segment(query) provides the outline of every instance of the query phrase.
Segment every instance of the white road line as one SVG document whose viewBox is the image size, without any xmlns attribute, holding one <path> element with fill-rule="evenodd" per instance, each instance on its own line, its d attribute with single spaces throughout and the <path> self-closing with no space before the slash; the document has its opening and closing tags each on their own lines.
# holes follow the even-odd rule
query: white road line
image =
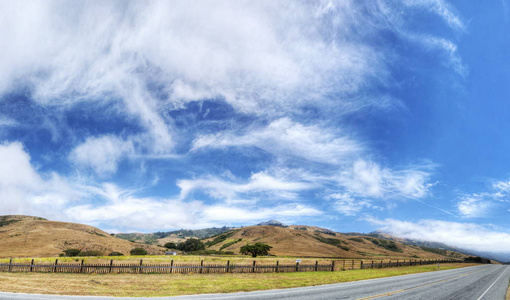
<svg viewBox="0 0 510 300">
<path fill-rule="evenodd" d="M 492 284 L 477 300 L 481 300 L 483 297 L 495 284 L 508 270 L 508 266 L 504 271 Z"/>
</svg>

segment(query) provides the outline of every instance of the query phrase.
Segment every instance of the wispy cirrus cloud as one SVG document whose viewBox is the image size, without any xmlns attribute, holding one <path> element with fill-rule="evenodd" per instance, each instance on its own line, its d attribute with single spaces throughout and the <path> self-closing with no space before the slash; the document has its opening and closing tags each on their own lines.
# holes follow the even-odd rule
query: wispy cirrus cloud
<svg viewBox="0 0 510 300">
<path fill-rule="evenodd" d="M 251 175 L 250 179 L 246 182 L 238 183 L 212 176 L 208 176 L 196 179 L 182 179 L 177 182 L 177 186 L 181 189 L 180 198 L 184 199 L 195 190 L 207 192 L 212 197 L 218 199 L 231 201 L 242 198 L 241 195 L 253 195 L 260 193 L 272 194 L 281 199 L 295 198 L 297 196 L 292 193 L 314 188 L 316 186 L 313 183 L 301 181 L 295 181 L 276 177 L 271 175 L 266 172 L 259 172 Z"/>
<path fill-rule="evenodd" d="M 282 118 L 274 121 L 264 127 L 251 129 L 247 130 L 244 134 L 237 134 L 233 132 L 222 132 L 212 135 L 203 135 L 194 140 L 192 150 L 197 151 L 201 149 L 207 149 L 235 147 L 255 147 L 268 152 L 279 157 L 286 157 L 299 158 L 314 162 L 332 164 L 336 165 L 351 160 L 354 155 L 360 155 L 364 148 L 360 142 L 345 136 L 334 133 L 333 129 L 323 128 L 317 125 L 311 125 L 307 126 L 293 121 L 288 118 Z"/>
<path fill-rule="evenodd" d="M 378 164 L 371 161 L 361 160 L 357 160 L 350 168 L 340 174 L 337 178 L 338 182 L 349 191 L 357 195 L 361 196 L 379 198 L 388 198 L 388 197 L 408 199 L 417 198 L 422 198 L 427 195 L 429 188 L 434 185 L 430 182 L 430 178 L 434 165 L 429 163 L 419 166 L 411 167 L 400 170 L 394 170 L 382 167 Z"/>
<path fill-rule="evenodd" d="M 456 206 L 462 217 L 469 218 L 479 218 L 488 217 L 493 210 L 505 203 L 510 202 L 510 182 L 506 181 L 493 181 L 486 190 L 474 193 L 461 195 L 457 200 Z"/>
</svg>

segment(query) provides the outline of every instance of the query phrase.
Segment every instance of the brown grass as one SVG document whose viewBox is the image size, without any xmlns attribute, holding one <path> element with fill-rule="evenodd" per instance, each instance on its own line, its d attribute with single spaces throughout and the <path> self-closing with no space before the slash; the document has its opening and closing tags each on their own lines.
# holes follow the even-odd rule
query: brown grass
<svg viewBox="0 0 510 300">
<path fill-rule="evenodd" d="M 45 294 L 72 295 L 138 296 L 166 296 L 211 293 L 224 293 L 309 286 L 385 277 L 432 271 L 438 270 L 436 265 L 407 267 L 370 270 L 360 270 L 337 272 L 311 272 L 276 274 L 179 274 L 165 275 L 147 274 L 143 275 L 123 274 L 80 274 L 26 273 L 0 273 L 0 290 L 4 292 L 32 293 Z M 441 264 L 441 270 L 471 266 L 475 264 Z"/>
<path fill-rule="evenodd" d="M 101 251 L 106 255 L 114 251 L 128 254 L 131 249 L 138 247 L 146 248 L 150 253 L 159 254 L 164 250 L 155 246 L 137 244 L 110 236 L 110 234 L 92 226 L 74 223 L 49 221 L 27 216 L 2 216 L 8 220 L 14 219 L 19 221 L 0 227 L 0 257 L 40 257 L 57 256 L 64 250 L 73 248 L 83 250 L 97 250 Z"/>
</svg>

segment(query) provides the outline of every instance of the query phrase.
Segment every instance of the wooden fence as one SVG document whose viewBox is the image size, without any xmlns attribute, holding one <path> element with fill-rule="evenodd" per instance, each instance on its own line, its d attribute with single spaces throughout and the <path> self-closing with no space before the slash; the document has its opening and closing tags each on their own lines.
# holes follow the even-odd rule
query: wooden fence
<svg viewBox="0 0 510 300">
<path fill-rule="evenodd" d="M 312 264 L 301 264 L 297 261 L 296 264 L 280 264 L 278 260 L 274 264 L 266 263 L 258 263 L 254 260 L 251 264 L 233 264 L 229 261 L 224 264 L 204 264 L 203 260 L 195 264 L 191 264 L 188 262 L 176 263 L 172 260 L 169 264 L 144 264 L 143 259 L 138 263 L 118 263 L 111 259 L 109 263 L 97 264 L 85 263 L 84 259 L 80 263 L 70 262 L 59 262 L 57 258 L 54 263 L 36 263 L 34 259 L 29 263 L 15 263 L 11 260 L 7 263 L 0 263 L 0 272 L 37 272 L 60 273 L 97 273 L 101 274 L 112 273 L 165 274 L 176 273 L 180 274 L 195 273 L 271 273 L 298 272 L 329 271 L 337 271 L 361 269 L 369 269 L 421 265 L 454 262 L 460 262 L 451 260 L 398 260 L 394 261 L 340 260 L 333 260 L 327 263 L 316 261 Z"/>
</svg>

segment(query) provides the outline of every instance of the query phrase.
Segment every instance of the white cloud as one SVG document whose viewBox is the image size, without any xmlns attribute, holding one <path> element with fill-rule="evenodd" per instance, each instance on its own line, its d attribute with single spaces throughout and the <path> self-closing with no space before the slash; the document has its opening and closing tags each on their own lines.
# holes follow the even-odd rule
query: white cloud
<svg viewBox="0 0 510 300">
<path fill-rule="evenodd" d="M 131 141 L 122 139 L 111 135 L 104 135 L 106 136 L 94 137 L 90 137 L 84 142 L 73 149 L 69 156 L 69 159 L 78 166 L 91 168 L 99 175 L 103 176 L 114 173 L 116 172 L 119 161 L 126 155 L 134 153 L 134 146 Z"/>
<path fill-rule="evenodd" d="M 454 13 L 452 7 L 446 2 L 442 0 L 403 0 L 404 4 L 411 7 L 421 7 L 426 9 L 436 14 L 442 18 L 451 28 L 462 31 L 466 29 L 464 23 L 458 15 Z"/>
<path fill-rule="evenodd" d="M 392 219 L 379 220 L 370 218 L 368 220 L 374 224 L 380 226 L 380 229 L 399 237 L 419 240 L 439 242 L 449 245 L 466 249 L 491 252 L 508 253 L 510 246 L 510 232 L 495 231 L 489 227 L 477 224 L 469 223 L 462 223 L 433 220 L 421 220 L 417 222 L 409 222 Z"/>
<path fill-rule="evenodd" d="M 333 194 L 327 196 L 326 198 L 329 199 L 336 200 L 335 201 L 332 207 L 337 211 L 344 215 L 349 216 L 355 216 L 366 208 L 375 208 L 371 201 L 364 199 L 355 199 L 348 194 L 341 194 L 337 193 Z"/>
<path fill-rule="evenodd" d="M 199 228 L 229 224 L 243 225 L 247 222 L 266 220 L 272 218 L 281 218 L 292 220 L 297 217 L 319 215 L 321 211 L 301 203 L 290 203 L 274 205 L 266 204 L 260 208 L 249 202 L 235 204 L 229 203 L 207 204 L 201 201 L 186 201 L 182 199 L 170 199 L 154 197 L 136 197 L 138 190 L 123 189 L 112 183 L 105 183 L 99 186 L 76 182 L 70 182 L 66 179 L 53 173 L 42 176 L 32 165 L 28 154 L 20 143 L 0 144 L 0 214 L 26 214 L 45 217 L 52 219 L 73 221 L 96 225 L 107 224 L 112 228 L 127 228 L 135 230 L 160 230 L 164 228 Z M 234 192 L 264 191 L 268 189 L 275 191 L 299 190 L 307 187 L 299 183 L 280 181 L 262 173 L 253 175 L 249 183 L 234 186 Z"/>
<path fill-rule="evenodd" d="M 463 76 L 467 76 L 468 72 L 468 68 L 462 61 L 457 49 L 457 45 L 451 41 L 446 39 L 430 36 L 419 35 L 419 36 L 412 37 L 412 39 L 423 44 L 427 48 L 435 50 L 436 49 L 441 50 L 445 54 L 447 59 L 445 61 L 449 67 L 453 68 L 458 74 Z"/>
<path fill-rule="evenodd" d="M 457 207 L 461 215 L 466 218 L 487 217 L 491 211 L 495 209 L 503 203 L 508 203 L 510 196 L 510 182 L 506 181 L 494 181 L 488 189 L 484 191 L 475 193 L 461 195 L 457 200 Z"/>
<path fill-rule="evenodd" d="M 0 128 L 5 127 L 13 127 L 19 125 L 19 123 L 15 120 L 9 117 L 2 115 L 0 115 Z"/>
<path fill-rule="evenodd" d="M 5 42 L 0 52 L 0 95 L 24 87 L 37 104 L 64 112 L 82 104 L 113 108 L 110 113 L 141 127 L 143 142 L 107 135 L 90 137 L 72 151 L 68 158 L 80 167 L 90 168 L 102 177 L 113 174 L 126 156 L 135 157 L 174 158 L 180 138 L 170 112 L 184 108 L 191 101 L 210 99 L 226 102 L 239 115 L 255 118 L 268 126 L 221 132 L 210 135 L 199 134 L 193 144 L 193 150 L 234 147 L 255 147 L 296 164 L 301 160 L 332 165 L 340 174 L 330 174 L 314 167 L 302 173 L 302 177 L 260 172 L 245 180 L 225 180 L 214 176 L 178 181 L 182 198 L 178 200 L 135 197 L 133 192 L 118 191 L 99 182 L 79 189 L 80 193 L 110 199 L 106 206 L 91 201 L 67 208 L 69 213 L 80 220 L 92 220 L 95 213 L 105 221 L 108 207 L 115 213 L 111 224 L 122 224 L 131 217 L 154 226 L 175 218 L 174 225 L 189 224 L 204 203 L 183 201 L 192 190 L 201 190 L 218 199 L 232 201 L 264 193 L 287 201 L 299 198 L 299 193 L 323 185 L 332 185 L 353 197 L 388 198 L 421 198 L 428 194 L 430 172 L 419 168 L 396 170 L 384 167 L 370 160 L 363 143 L 333 125 L 314 123 L 314 115 L 334 108 L 340 113 L 351 112 L 376 104 L 386 108 L 396 102 L 388 96 L 374 97 L 365 94 L 372 87 L 387 84 L 394 52 L 372 44 L 374 36 L 385 30 L 387 17 L 360 8 L 360 1 L 281 2 L 240 0 L 212 2 L 184 1 L 107 2 L 103 1 L 76 1 L 71 4 L 59 1 L 29 2 L 3 1 L 0 13 L 0 33 Z M 77 196 L 67 191 L 76 186 L 56 175 L 39 174 L 31 164 L 28 154 L 19 146 L 6 145 L 22 165 L 16 172 L 33 181 L 6 177 L 2 190 L 3 199 L 25 199 L 23 203 L 49 203 L 53 198 L 60 208 Z M 431 36 L 425 46 L 444 50 L 451 65 L 461 66 L 455 43 Z M 454 28 L 460 28 L 461 21 L 443 1 L 419 4 L 442 17 Z M 270 209 L 233 208 L 237 214 L 271 215 Z M 283 211 L 314 212 L 305 206 L 277 207 Z M 303 116 L 303 107 L 312 115 L 306 124 L 297 121 Z M 134 214 L 136 210 L 145 211 L 150 220 Z M 12 202 L 7 202 L 12 209 L 21 207 Z M 211 205 L 207 211 L 221 208 Z M 166 211 L 160 217 L 155 214 L 159 211 Z M 402 27 L 391 30 L 405 32 Z"/>
<path fill-rule="evenodd" d="M 45 174 L 45 176 L 41 176 L 31 163 L 29 154 L 23 149 L 23 145 L 18 142 L 0 144 L 0 214 L 28 214 L 47 217 L 52 216 L 56 216 L 61 217 L 60 210 L 68 204 L 79 200 L 82 196 L 81 192 L 74 189 L 65 179 L 54 173 Z"/>
<path fill-rule="evenodd" d="M 106 222 L 109 226 L 127 228 L 134 230 L 161 230 L 165 228 L 200 228 L 216 226 L 223 226 L 227 224 L 246 225 L 246 222 L 253 222 L 276 218 L 291 220 L 297 217 L 308 216 L 315 216 L 322 213 L 318 210 L 306 205 L 295 203 L 282 204 L 274 206 L 257 207 L 252 203 L 246 202 L 238 204 L 207 204 L 202 201 L 185 201 L 181 199 L 170 199 L 147 197 L 136 197 L 133 191 L 124 190 L 111 183 L 95 188 L 88 188 L 92 193 L 101 197 L 104 201 L 94 204 L 87 204 L 72 206 L 65 210 L 65 214 L 74 221 L 98 225 Z"/>
<path fill-rule="evenodd" d="M 355 162 L 351 168 L 344 171 L 337 178 L 338 182 L 350 192 L 356 195 L 367 197 L 380 198 L 421 198 L 427 195 L 431 186 L 429 180 L 431 173 L 427 170 L 434 166 L 428 165 L 400 170 L 393 170 L 382 167 L 376 163 L 360 159 Z"/>
<path fill-rule="evenodd" d="M 203 148 L 249 147 L 256 147 L 280 157 L 296 157 L 314 162 L 333 164 L 339 164 L 353 158 L 352 155 L 359 155 L 363 150 L 363 146 L 358 142 L 346 136 L 339 136 L 329 129 L 322 128 L 316 125 L 306 126 L 286 118 L 281 118 L 270 123 L 267 127 L 250 130 L 241 136 L 230 132 L 222 132 L 217 134 L 200 136 L 194 141 L 192 150 L 196 151 Z"/>
<path fill-rule="evenodd" d="M 262 221 L 270 219 L 288 220 L 299 217 L 310 217 L 324 214 L 320 211 L 307 205 L 291 203 L 290 204 L 280 205 L 272 207 L 252 208 L 248 207 L 237 207 L 218 205 L 212 206 L 205 209 L 204 214 L 205 218 L 219 223 L 224 222 L 235 222 L 243 224 L 250 222 Z"/>
<path fill-rule="evenodd" d="M 493 202 L 484 200 L 483 198 L 475 194 L 468 197 L 464 197 L 457 203 L 457 207 L 461 215 L 468 218 L 483 217 L 487 216 L 488 211 L 493 207 Z"/>
<path fill-rule="evenodd" d="M 307 182 L 295 181 L 290 181 L 280 178 L 274 177 L 264 172 L 260 172 L 251 175 L 250 179 L 245 183 L 236 183 L 231 181 L 227 181 L 213 176 L 205 177 L 197 179 L 185 179 L 177 181 L 177 186 L 181 189 L 180 198 L 185 199 L 192 191 L 197 190 L 205 191 L 213 198 L 231 201 L 234 200 L 239 200 L 240 196 L 245 194 L 252 195 L 259 193 L 264 193 L 272 195 L 277 198 L 281 198 L 285 200 L 291 198 L 295 198 L 294 192 L 312 189 L 315 185 Z"/>
<path fill-rule="evenodd" d="M 384 61 L 379 59 L 381 54 L 359 40 L 349 43 L 352 31 L 337 31 L 363 25 L 352 21 L 353 6 L 349 1 L 335 5 L 335 22 L 325 22 L 333 17 L 329 14 L 314 14 L 326 5 L 321 3 L 258 1 L 222 1 L 218 3 L 187 1 L 114 2 L 90 1 L 76 2 L 72 5 L 56 1 L 16 3 L 5 1 L 0 17 L 0 34 L 9 42 L 4 45 L 0 62 L 3 71 L 0 80 L 0 93 L 13 88 L 15 84 L 27 84 L 34 89 L 34 95 L 40 104 L 65 106 L 82 101 L 123 101 L 122 110 L 136 117 L 160 144 L 162 150 L 173 146 L 171 122 L 158 108 L 179 108 L 188 101 L 212 97 L 222 97 L 239 112 L 259 114 L 280 114 L 282 110 L 294 110 L 296 105 L 314 103 L 323 94 L 354 92 L 366 85 L 369 78 L 384 78 Z M 157 93 L 150 87 L 159 86 Z"/>
</svg>

